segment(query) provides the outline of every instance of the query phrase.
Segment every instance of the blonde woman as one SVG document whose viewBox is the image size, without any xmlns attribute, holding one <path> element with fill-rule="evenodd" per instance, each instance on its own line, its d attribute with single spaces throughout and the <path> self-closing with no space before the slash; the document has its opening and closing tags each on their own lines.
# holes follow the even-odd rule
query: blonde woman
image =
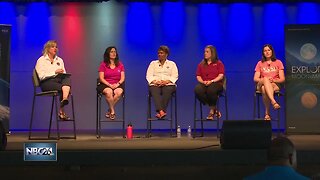
<svg viewBox="0 0 320 180">
<path fill-rule="evenodd" d="M 37 61 L 35 68 L 37 73 L 40 80 L 40 86 L 43 91 L 47 91 L 56 90 L 60 92 L 60 100 L 61 100 L 60 104 L 59 113 L 58 115 L 60 119 L 65 120 L 70 119 L 64 111 L 64 106 L 69 103 L 68 97 L 70 92 L 70 76 L 57 76 L 60 74 L 67 74 L 65 69 L 63 60 L 57 55 L 58 51 L 58 46 L 56 40 L 50 40 L 45 43 L 43 50 L 43 54 Z"/>
</svg>

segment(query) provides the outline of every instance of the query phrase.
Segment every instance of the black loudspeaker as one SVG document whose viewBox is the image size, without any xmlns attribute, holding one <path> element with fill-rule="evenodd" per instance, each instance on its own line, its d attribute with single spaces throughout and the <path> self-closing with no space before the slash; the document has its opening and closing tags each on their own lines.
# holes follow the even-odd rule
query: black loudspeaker
<svg viewBox="0 0 320 180">
<path fill-rule="evenodd" d="M 0 151 L 5 150 L 7 143 L 7 138 L 5 130 L 1 121 L 0 122 Z"/>
<path fill-rule="evenodd" d="M 272 130 L 270 121 L 260 120 L 225 120 L 223 124 L 221 132 L 220 141 L 221 147 L 224 149 L 263 149 L 269 147 L 272 137 Z"/>
</svg>

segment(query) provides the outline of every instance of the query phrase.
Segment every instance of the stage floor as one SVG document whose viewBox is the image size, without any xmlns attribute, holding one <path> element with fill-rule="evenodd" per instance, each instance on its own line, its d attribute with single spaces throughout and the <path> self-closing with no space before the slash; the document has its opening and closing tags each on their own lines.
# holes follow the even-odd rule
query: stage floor
<svg viewBox="0 0 320 180">
<path fill-rule="evenodd" d="M 7 150 L 23 150 L 23 144 L 26 142 L 57 142 L 57 146 L 58 150 L 113 150 L 115 149 L 132 150 L 195 150 L 200 149 L 205 150 L 220 149 L 220 144 L 216 134 L 212 133 L 206 133 L 205 137 L 193 138 L 188 138 L 187 135 L 181 136 L 181 138 L 171 137 L 169 132 L 160 131 L 152 133 L 152 137 L 148 138 L 145 137 L 145 133 L 136 133 L 133 139 L 126 139 L 121 136 L 121 132 L 103 133 L 99 139 L 96 136 L 95 132 L 85 132 L 77 133 L 77 139 L 43 140 L 28 140 L 28 134 L 22 132 L 12 133 L 8 137 Z M 39 133 L 32 136 L 37 137 L 45 138 L 47 134 L 43 133 Z"/>
<path fill-rule="evenodd" d="M 151 138 L 146 138 L 144 133 L 136 133 L 133 139 L 126 139 L 121 137 L 121 132 L 103 133 L 100 139 L 96 138 L 95 132 L 83 132 L 77 133 L 77 139 L 43 140 L 28 140 L 28 132 L 13 132 L 7 137 L 8 139 L 7 150 L 23 150 L 23 144 L 27 142 L 57 142 L 57 146 L 58 150 L 105 150 L 107 149 L 112 150 L 116 149 L 131 150 L 139 150 L 137 149 L 149 150 L 221 150 L 220 144 L 220 140 L 214 132 L 205 132 L 205 137 L 188 138 L 186 134 L 182 134 L 181 138 L 171 137 L 170 136 L 169 132 L 158 131 L 153 133 Z M 316 151 L 320 151 L 320 135 L 285 135 L 295 144 L 297 151 L 304 151 L 309 150 Z M 33 135 L 33 137 L 40 137 L 45 138 L 47 133 L 38 133 Z"/>
<path fill-rule="evenodd" d="M 152 138 L 145 138 L 145 132 L 135 133 L 135 138 L 130 140 L 122 138 L 121 132 L 104 133 L 100 140 L 96 138 L 95 132 L 78 132 L 76 140 L 69 139 L 53 140 L 28 140 L 28 134 L 25 132 L 12 132 L 8 137 L 8 143 L 5 151 L 0 151 L 0 171 L 10 175 L 13 179 L 36 175 L 39 177 L 53 179 L 76 179 L 88 179 L 97 178 L 103 176 L 109 179 L 199 179 L 241 179 L 245 176 L 262 170 L 267 163 L 265 149 L 221 149 L 219 140 L 214 132 L 205 132 L 205 137 L 188 138 L 184 133 L 181 138 L 170 137 L 169 132 L 163 131 L 153 132 Z M 297 151 L 297 157 L 299 165 L 297 171 L 309 177 L 314 175 L 320 173 L 320 135 L 289 135 L 288 138 L 292 140 L 296 147 Z M 27 142 L 56 142 L 58 151 L 57 153 L 58 161 L 50 162 L 32 162 L 23 160 L 23 145 Z M 45 137 L 46 133 L 40 133 L 40 137 Z"/>
</svg>

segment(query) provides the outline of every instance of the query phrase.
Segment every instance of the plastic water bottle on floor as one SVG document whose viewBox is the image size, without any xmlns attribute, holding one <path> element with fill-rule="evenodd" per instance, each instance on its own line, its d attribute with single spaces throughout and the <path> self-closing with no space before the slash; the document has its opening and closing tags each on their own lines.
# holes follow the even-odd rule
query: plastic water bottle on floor
<svg viewBox="0 0 320 180">
<path fill-rule="evenodd" d="M 127 139 L 132 139 L 133 137 L 133 127 L 131 123 L 132 122 L 130 122 L 127 127 Z"/>
<path fill-rule="evenodd" d="M 188 138 L 192 138 L 192 133 L 191 126 L 188 126 L 187 135 L 188 133 Z"/>
<path fill-rule="evenodd" d="M 181 129 L 179 125 L 177 128 L 177 138 L 181 138 Z"/>
</svg>

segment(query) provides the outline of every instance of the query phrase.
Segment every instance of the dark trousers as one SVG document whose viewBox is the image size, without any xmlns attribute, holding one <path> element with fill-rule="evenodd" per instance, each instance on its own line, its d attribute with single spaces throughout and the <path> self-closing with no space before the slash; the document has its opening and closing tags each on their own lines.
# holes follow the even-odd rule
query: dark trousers
<svg viewBox="0 0 320 180">
<path fill-rule="evenodd" d="M 208 86 L 206 86 L 203 84 L 199 84 L 201 83 L 197 84 L 194 91 L 196 96 L 199 100 L 200 102 L 204 104 L 208 104 L 210 106 L 216 106 L 217 101 L 219 92 L 220 92 L 224 89 L 223 88 L 222 84 L 218 83 L 213 83 Z"/>
<path fill-rule="evenodd" d="M 168 104 L 171 98 L 173 92 L 175 92 L 176 88 L 176 86 L 174 85 L 170 85 L 168 86 L 164 86 L 160 87 L 154 86 L 149 86 L 149 90 L 153 98 L 156 109 L 156 111 L 160 111 L 161 110 L 166 111 Z"/>
<path fill-rule="evenodd" d="M 54 90 L 59 91 L 61 101 L 62 99 L 61 95 L 62 87 L 65 86 L 69 86 L 71 87 L 70 77 L 68 76 L 64 76 L 60 77 L 50 78 L 40 82 L 40 86 L 42 91 L 50 91 Z"/>
</svg>

